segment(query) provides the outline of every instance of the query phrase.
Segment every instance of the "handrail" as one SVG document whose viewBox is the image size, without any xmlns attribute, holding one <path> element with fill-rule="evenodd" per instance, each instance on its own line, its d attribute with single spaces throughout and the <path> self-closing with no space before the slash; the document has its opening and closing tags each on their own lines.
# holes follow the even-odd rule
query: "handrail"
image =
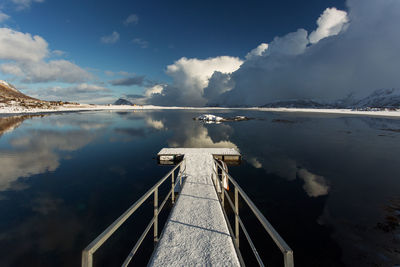
<svg viewBox="0 0 400 267">
<path fill-rule="evenodd" d="M 260 266 L 264 266 L 264 265 L 243 223 L 239 215 L 238 195 L 240 194 L 256 217 L 272 239 L 279 248 L 283 254 L 284 258 L 284 267 L 294 267 L 293 254 L 292 250 L 283 239 L 270 223 L 258 209 L 244 191 L 238 184 L 220 164 L 214 159 L 215 168 L 214 173 L 216 177 L 215 181 L 218 181 L 219 186 L 221 190 L 219 198 L 222 206 L 224 205 L 224 195 L 228 201 L 235 214 L 235 240 L 234 244 L 238 250 L 239 244 L 239 226 L 241 227 Z M 218 168 L 222 170 L 223 173 L 235 187 L 235 205 L 229 195 L 222 184 L 221 180 L 218 177 Z M 214 185 L 218 193 L 216 183 Z M 224 208 L 223 210 L 224 214 L 225 212 Z"/>
<path fill-rule="evenodd" d="M 158 240 L 158 215 L 161 211 L 165 204 L 171 193 L 172 199 L 173 204 L 174 202 L 174 191 L 175 187 L 174 180 L 174 173 L 177 168 L 182 166 L 186 159 L 184 159 L 178 164 L 162 178 L 138 200 L 132 205 L 119 217 L 85 248 L 82 253 L 82 267 L 93 267 L 93 255 L 103 244 L 145 201 L 154 193 L 154 216 L 131 251 L 123 264 L 123 267 L 127 265 L 135 253 L 145 237 L 149 231 L 152 225 L 154 225 L 154 241 L 157 242 Z M 172 179 L 171 189 L 162 203 L 158 209 L 158 190 L 159 186 L 167 180 L 170 175 Z M 177 175 L 182 182 L 182 176 L 186 171 L 186 162 L 182 171 L 182 167 Z"/>
</svg>

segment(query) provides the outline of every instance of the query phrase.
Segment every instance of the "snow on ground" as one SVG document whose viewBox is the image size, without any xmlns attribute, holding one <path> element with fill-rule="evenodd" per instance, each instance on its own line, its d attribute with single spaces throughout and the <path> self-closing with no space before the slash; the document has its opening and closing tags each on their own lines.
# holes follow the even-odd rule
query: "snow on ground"
<svg viewBox="0 0 400 267">
<path fill-rule="evenodd" d="M 242 108 L 207 107 L 185 107 L 169 106 L 171 107 L 147 105 L 141 106 L 119 105 L 98 105 L 78 104 L 80 105 L 72 104 L 67 104 L 60 106 L 55 106 L 49 109 L 37 108 L 28 108 L 18 105 L 10 106 L 0 103 L 0 114 L 23 114 L 56 112 L 79 111 L 90 111 L 113 110 L 117 111 L 120 110 L 182 110 L 180 109 L 189 110 L 252 110 L 270 112 L 291 112 L 314 113 L 340 114 L 372 116 L 400 117 L 400 110 L 367 110 L 337 109 L 324 109 L 302 108 L 260 108 L 258 107 Z"/>
<path fill-rule="evenodd" d="M 186 168 L 186 173 L 187 177 L 182 190 L 166 224 L 161 238 L 150 262 L 148 266 L 240 266 L 239 262 L 216 192 L 211 178 L 213 166 L 213 158 L 211 154 L 201 150 L 185 150 Z"/>
<path fill-rule="evenodd" d="M 205 114 L 201 115 L 196 118 L 197 120 L 208 121 L 215 122 L 219 122 L 225 119 L 223 118 L 215 115 L 209 114 Z"/>
<path fill-rule="evenodd" d="M 316 113 L 339 114 L 360 115 L 375 116 L 396 117 L 400 117 L 400 110 L 374 110 L 366 111 L 347 109 L 324 109 L 302 108 L 250 108 L 248 109 L 254 110 L 270 112 L 293 112 L 312 113 Z"/>
</svg>

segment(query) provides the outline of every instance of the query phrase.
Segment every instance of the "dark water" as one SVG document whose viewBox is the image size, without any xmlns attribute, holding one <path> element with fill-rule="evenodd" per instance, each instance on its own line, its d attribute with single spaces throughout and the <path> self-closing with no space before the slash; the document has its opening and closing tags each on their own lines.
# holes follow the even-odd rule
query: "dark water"
<svg viewBox="0 0 400 267">
<path fill-rule="evenodd" d="M 214 124 L 203 124 L 191 118 L 205 112 L 187 111 L 151 111 L 145 112 L 91 112 L 33 116 L 0 117 L 0 266 L 80 266 L 81 250 L 170 169 L 157 165 L 154 157 L 162 147 L 238 147 L 244 158 L 243 165 L 230 168 L 230 172 L 295 252 L 295 266 L 392 266 L 400 264 L 400 120 L 396 119 L 325 115 L 254 112 L 212 112 L 224 116 L 244 115 L 258 119 L 249 121 Z M 101 266 L 119 266 L 151 218 L 151 200 L 95 254 L 95 264 Z M 281 255 L 261 229 L 244 205 L 240 210 L 263 259 L 272 266 L 281 262 Z M 135 262 L 137 266 L 144 265 L 152 250 L 152 244 L 148 237 Z M 246 252 L 246 243 L 241 239 L 241 246 Z"/>
</svg>

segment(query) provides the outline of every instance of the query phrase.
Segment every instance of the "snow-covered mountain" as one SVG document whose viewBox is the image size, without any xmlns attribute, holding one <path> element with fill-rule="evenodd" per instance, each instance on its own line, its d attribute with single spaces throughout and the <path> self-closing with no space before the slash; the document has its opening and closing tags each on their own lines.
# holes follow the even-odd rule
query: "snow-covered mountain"
<svg viewBox="0 0 400 267">
<path fill-rule="evenodd" d="M 9 90 L 19 93 L 19 91 L 11 84 L 3 80 L 0 80 L 0 86 L 1 86 Z"/>
<path fill-rule="evenodd" d="M 338 100 L 331 103 L 324 103 L 317 100 L 293 100 L 277 101 L 266 104 L 261 107 L 278 108 L 276 107 L 295 108 L 341 108 L 360 109 L 379 108 L 377 109 L 390 108 L 388 109 L 396 108 L 400 108 L 400 89 L 378 89 L 369 95 L 361 99 L 355 99 L 354 94 L 350 94 L 344 98 Z"/>
<path fill-rule="evenodd" d="M 34 108 L 47 108 L 52 105 L 52 103 L 33 98 L 24 94 L 15 88 L 16 87 L 5 81 L 0 80 L 0 107 L 11 107 Z"/>
<path fill-rule="evenodd" d="M 371 94 L 368 96 L 358 101 L 356 101 L 353 105 L 353 107 L 358 108 L 368 108 L 366 107 L 375 108 L 400 108 L 400 89 L 396 89 L 392 88 L 394 89 L 380 89 L 375 91 Z"/>
<path fill-rule="evenodd" d="M 319 103 L 318 101 L 314 100 L 299 100 L 293 99 L 291 100 L 277 101 L 266 104 L 261 107 L 274 108 L 282 107 L 291 108 L 326 108 L 331 107 L 331 104 Z"/>
<path fill-rule="evenodd" d="M 3 102 L 10 101 L 16 101 L 24 99 L 29 100 L 35 100 L 40 101 L 26 95 L 22 93 L 14 87 L 14 86 L 7 82 L 2 80 L 0 80 L 0 102 L 5 103 Z"/>
</svg>

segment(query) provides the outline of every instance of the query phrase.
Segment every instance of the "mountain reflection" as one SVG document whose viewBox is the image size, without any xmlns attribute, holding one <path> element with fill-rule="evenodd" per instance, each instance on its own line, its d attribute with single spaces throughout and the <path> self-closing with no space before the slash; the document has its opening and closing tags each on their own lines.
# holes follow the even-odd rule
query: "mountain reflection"
<svg viewBox="0 0 400 267">
<path fill-rule="evenodd" d="M 11 132 L 22 124 L 22 122 L 28 119 L 35 117 L 42 117 L 45 115 L 23 115 L 19 116 L 1 117 L 0 118 L 0 137 L 4 134 L 8 132 Z"/>
<path fill-rule="evenodd" d="M 81 148 L 93 140 L 95 136 L 93 132 L 87 131 L 89 123 L 85 122 L 83 126 L 78 123 L 78 125 L 82 126 L 82 130 L 63 130 L 31 129 L 22 131 L 20 135 L 16 136 L 11 136 L 8 142 L 11 148 L 0 149 L 0 183 L 0 191 L 12 189 L 16 190 L 25 188 L 24 180 L 18 180 L 18 178 L 28 177 L 34 175 L 56 170 L 59 167 L 61 158 L 69 158 L 66 154 L 64 155 L 60 152 L 71 152 Z M 1 133 L 9 132 L 17 128 L 23 121 L 39 116 L 17 116 L 0 118 Z M 70 127 L 71 121 L 68 125 Z"/>
</svg>

